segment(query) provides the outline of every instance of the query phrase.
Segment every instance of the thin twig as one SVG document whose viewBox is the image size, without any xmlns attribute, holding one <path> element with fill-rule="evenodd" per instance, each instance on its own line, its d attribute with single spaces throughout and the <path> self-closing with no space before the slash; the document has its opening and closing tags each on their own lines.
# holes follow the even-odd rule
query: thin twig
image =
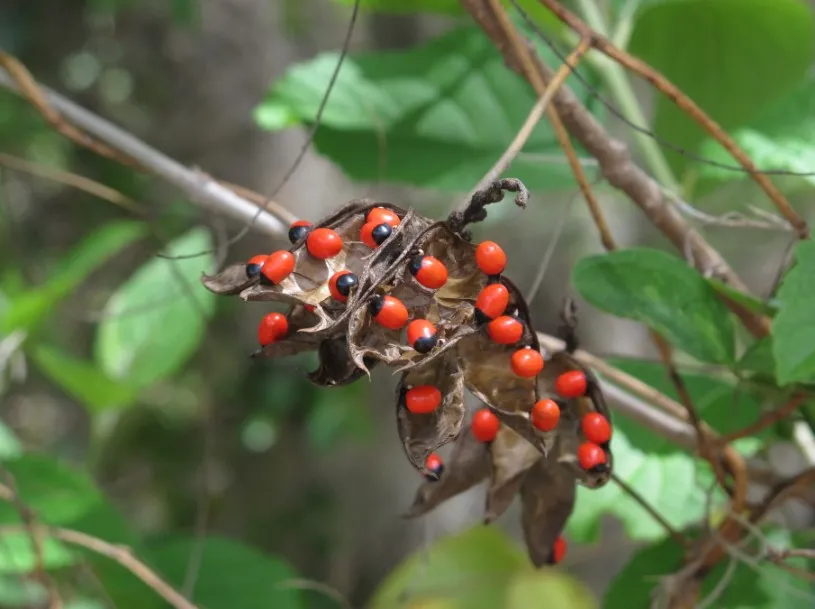
<svg viewBox="0 0 815 609">
<path fill-rule="evenodd" d="M 614 473 L 612 473 L 611 478 L 616 484 L 648 513 L 653 519 L 659 523 L 674 540 L 682 546 L 687 546 L 689 542 L 688 538 L 678 531 L 638 492 L 626 482 Z"/>
<path fill-rule="evenodd" d="M 251 222 L 257 213 L 257 206 L 204 174 L 185 167 L 118 127 L 43 86 L 39 85 L 38 90 L 51 107 L 60 113 L 61 118 L 88 133 L 124 155 L 135 160 L 139 167 L 155 175 L 178 188 L 188 196 L 191 201 L 215 213 L 223 214 L 244 222 Z M 256 230 L 281 237 L 288 229 L 288 223 L 283 222 L 272 214 L 263 212 L 253 226 Z M 0 86 L 18 93 L 23 94 L 20 86 L 7 70 L 0 66 Z"/>
<path fill-rule="evenodd" d="M 468 196 L 468 201 L 477 192 L 485 188 L 497 179 L 506 171 L 525 145 L 558 90 L 574 69 L 589 47 L 588 42 L 581 41 L 568 57 L 565 63 L 560 66 L 552 79 L 546 86 L 537 101 L 533 106 L 522 126 L 510 144 L 501 156 L 491 168 L 481 179 Z"/>
<path fill-rule="evenodd" d="M 138 202 L 118 191 L 88 178 L 74 173 L 52 168 L 17 157 L 10 154 L 0 152 L 0 165 L 5 166 L 13 170 L 33 175 L 57 182 L 83 191 L 114 204 L 132 213 L 142 216 L 146 215 L 146 211 Z"/>
<path fill-rule="evenodd" d="M 799 237 L 803 239 L 808 238 L 809 231 L 806 223 L 791 206 L 784 196 L 766 175 L 760 172 L 750 158 L 721 127 L 678 87 L 650 65 L 620 49 L 591 28 L 576 15 L 565 8 L 556 0 L 537 0 L 549 9 L 554 15 L 583 38 L 589 37 L 593 47 L 616 61 L 648 82 L 667 97 L 696 122 L 737 160 L 775 205 L 779 211 L 796 230 Z"/>
<path fill-rule="evenodd" d="M 554 103 L 563 122 L 569 131 L 598 162 L 604 176 L 610 184 L 627 194 L 653 224 L 683 253 L 687 247 L 691 250 L 696 267 L 706 275 L 717 277 L 736 290 L 747 292 L 747 286 L 722 257 L 696 230 L 691 227 L 664 194 L 661 186 L 632 161 L 625 144 L 613 138 L 573 93 L 568 84 L 564 84 L 555 96 Z M 522 61 L 498 22 L 487 0 L 461 0 L 462 4 L 482 28 L 502 54 L 507 66 L 527 78 Z M 769 334 L 770 321 L 767 317 L 750 312 L 737 302 L 729 302 L 728 306 L 738 314 L 752 334 L 761 338 Z M 539 60 L 532 44 L 524 40 L 524 44 L 531 53 L 537 70 L 545 81 L 551 78 L 553 71 Z"/>
<path fill-rule="evenodd" d="M 44 585 L 48 596 L 48 605 L 50 609 L 60 609 L 63 604 L 55 585 L 45 568 L 43 549 L 43 536 L 41 527 L 38 525 L 36 516 L 32 510 L 21 501 L 14 476 L 6 470 L 1 470 L 5 481 L 0 487 L 0 499 L 11 503 L 18 513 L 31 542 L 34 556 L 34 567 L 36 579 Z"/>
<path fill-rule="evenodd" d="M 613 248 L 613 239 L 596 198 L 586 177 L 584 170 L 557 109 L 551 105 L 547 109 L 547 115 L 560 145 L 565 154 L 572 172 L 585 199 L 604 246 Z M 536 68 L 535 59 L 539 59 L 527 46 L 499 0 L 487 0 L 492 11 L 497 25 L 501 30 L 520 62 L 521 70 L 538 95 L 543 96 L 546 90 L 546 82 L 552 83 L 557 76 L 556 72 L 551 78 L 547 78 Z M 587 42 L 581 40 L 572 55 L 579 53 L 578 57 L 582 57 L 585 52 L 584 46 Z M 565 65 L 574 64 L 569 69 L 570 74 L 577 64 L 566 57 Z"/>
</svg>

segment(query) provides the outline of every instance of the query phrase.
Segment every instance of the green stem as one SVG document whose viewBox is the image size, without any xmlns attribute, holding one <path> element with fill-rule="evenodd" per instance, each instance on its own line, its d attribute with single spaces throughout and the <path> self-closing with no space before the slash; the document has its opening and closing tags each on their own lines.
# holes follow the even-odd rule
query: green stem
<svg viewBox="0 0 815 609">
<path fill-rule="evenodd" d="M 598 69 L 622 114 L 634 123 L 643 126 L 647 124 L 646 118 L 622 66 L 606 57 L 594 57 L 592 62 Z M 635 132 L 634 139 L 647 165 L 655 178 L 667 189 L 677 194 L 683 192 L 662 151 L 651 137 L 643 133 Z M 597 4 L 596 0 L 579 0 L 581 11 L 589 26 L 603 36 L 608 36 L 608 28 Z M 629 20 L 633 17 L 633 12 L 630 13 Z M 618 36 L 621 31 L 618 25 Z M 629 32 L 632 26 L 628 26 Z"/>
</svg>

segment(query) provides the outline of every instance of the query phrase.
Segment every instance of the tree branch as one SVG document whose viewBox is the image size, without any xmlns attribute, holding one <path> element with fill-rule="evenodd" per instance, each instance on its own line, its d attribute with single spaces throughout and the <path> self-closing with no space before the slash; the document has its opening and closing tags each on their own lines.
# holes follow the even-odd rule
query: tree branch
<svg viewBox="0 0 815 609">
<path fill-rule="evenodd" d="M 661 186 L 632 161 L 625 145 L 611 136 L 578 99 L 565 83 L 555 96 L 554 103 L 563 122 L 569 131 L 598 162 L 604 176 L 610 184 L 627 194 L 653 224 L 666 235 L 680 252 L 690 252 L 694 264 L 705 276 L 716 276 L 735 289 L 748 292 L 745 284 L 716 250 L 705 241 L 703 237 L 687 223 L 663 191 Z M 496 21 L 487 0 L 461 0 L 462 5 L 473 17 L 503 55 L 508 66 L 525 77 L 522 61 L 515 51 L 510 40 Z M 736 302 L 728 302 L 730 306 L 755 336 L 767 336 L 771 324 L 766 317 L 748 311 Z M 552 78 L 553 71 L 542 62 L 529 41 L 523 43 L 531 54 L 537 71 L 546 82 Z"/>
<path fill-rule="evenodd" d="M 809 237 L 809 231 L 806 223 L 791 206 L 784 196 L 766 175 L 760 172 L 750 158 L 720 126 L 675 85 L 659 72 L 643 61 L 616 47 L 613 43 L 590 27 L 577 16 L 564 7 L 556 0 L 537 0 L 549 9 L 554 15 L 583 38 L 590 38 L 593 47 L 644 79 L 667 97 L 696 122 L 737 160 L 775 205 L 779 211 L 795 229 L 800 238 L 805 239 Z"/>
<path fill-rule="evenodd" d="M 226 215 L 243 222 L 250 223 L 257 216 L 253 226 L 256 230 L 277 236 L 284 234 L 288 229 L 288 224 L 272 214 L 262 210 L 252 203 L 203 173 L 191 170 L 144 143 L 135 137 L 102 118 L 88 111 L 31 79 L 30 84 L 36 86 L 39 95 L 36 99 L 46 100 L 49 107 L 74 126 L 91 135 L 110 148 L 133 160 L 146 170 L 178 188 L 193 202 L 215 213 Z M 0 66 L 0 86 L 32 99 L 32 94 L 24 95 L 23 89 L 14 76 Z M 60 130 L 65 135 L 75 141 L 73 137 Z M 88 145 L 85 141 L 79 140 L 79 144 Z M 94 150 L 101 153 L 96 147 L 90 146 Z M 35 104 L 38 109 L 42 110 L 41 105 Z M 53 118 L 48 121 L 53 124 Z"/>
</svg>

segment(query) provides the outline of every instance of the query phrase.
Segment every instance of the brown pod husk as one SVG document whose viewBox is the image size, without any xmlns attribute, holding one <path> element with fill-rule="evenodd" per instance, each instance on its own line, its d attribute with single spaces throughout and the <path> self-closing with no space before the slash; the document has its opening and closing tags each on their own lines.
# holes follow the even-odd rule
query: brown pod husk
<svg viewBox="0 0 815 609">
<path fill-rule="evenodd" d="M 501 516 L 513 501 L 528 471 L 535 462 L 544 459 L 538 450 L 522 437 L 511 429 L 502 425 L 496 438 L 490 445 L 491 467 L 491 482 L 487 491 L 484 521 L 489 523 Z"/>
<path fill-rule="evenodd" d="M 522 524 L 525 542 L 531 561 L 538 567 L 553 563 L 553 546 L 556 539 L 561 534 L 574 507 L 576 488 L 574 477 L 570 471 L 551 459 L 539 459 L 529 468 L 520 485 L 520 493 L 522 508 Z"/>
<path fill-rule="evenodd" d="M 476 486 L 490 475 L 490 455 L 488 446 L 475 438 L 471 433 L 463 430 L 456 439 L 455 447 L 445 468 L 440 480 L 424 482 L 417 491 L 413 504 L 404 516 L 410 518 L 421 516 L 428 513 L 447 500 Z"/>
<path fill-rule="evenodd" d="M 333 387 L 349 384 L 364 376 L 366 371 L 356 366 L 350 355 L 345 336 L 337 338 L 325 339 L 319 345 L 318 353 L 320 362 L 319 367 L 308 375 L 309 380 L 320 386 Z M 378 361 L 370 359 L 365 361 L 367 369 L 374 367 Z"/>
<path fill-rule="evenodd" d="M 460 369 L 454 353 L 450 352 L 449 356 L 431 366 L 416 367 L 403 375 L 397 388 L 397 423 L 398 433 L 409 461 L 413 466 L 426 475 L 433 474 L 425 469 L 425 462 L 430 453 L 454 439 L 459 433 L 462 427 L 465 415 L 463 374 Z M 405 405 L 405 394 L 409 387 L 431 385 L 441 390 L 442 402 L 434 412 L 426 414 L 415 414 L 410 412 Z"/>
</svg>

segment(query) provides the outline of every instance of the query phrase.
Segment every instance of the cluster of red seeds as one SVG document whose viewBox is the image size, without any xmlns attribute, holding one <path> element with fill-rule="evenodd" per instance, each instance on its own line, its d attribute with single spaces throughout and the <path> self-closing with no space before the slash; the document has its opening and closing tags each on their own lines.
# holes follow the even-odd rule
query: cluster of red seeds
<svg viewBox="0 0 815 609">
<path fill-rule="evenodd" d="M 488 284 L 479 294 L 475 303 L 475 319 L 486 326 L 487 334 L 494 343 L 513 346 L 523 338 L 524 327 L 516 312 L 510 309 L 510 293 L 500 278 L 507 265 L 507 255 L 496 242 L 485 241 L 476 246 L 475 257 L 477 266 L 488 278 Z M 438 343 L 437 328 L 427 319 L 415 319 L 408 324 L 409 311 L 401 300 L 388 295 L 378 295 L 368 304 L 372 319 L 386 329 L 399 330 L 406 326 L 407 344 L 420 354 L 429 353 Z M 577 458 L 582 468 L 591 471 L 607 462 L 604 447 L 611 439 L 611 427 L 607 418 L 598 412 L 590 412 L 582 418 L 580 428 L 585 441 L 578 447 Z M 311 223 L 301 220 L 293 223 L 287 234 L 293 245 L 304 240 L 309 255 L 324 260 L 338 255 L 343 250 L 343 240 L 337 232 L 328 228 L 314 228 Z M 268 255 L 253 256 L 246 266 L 247 275 L 276 286 L 294 271 L 295 259 L 290 251 L 280 250 Z M 383 244 L 402 221 L 395 212 L 381 207 L 370 210 L 360 231 L 360 240 L 372 250 Z M 445 286 L 449 273 L 444 263 L 437 258 L 419 253 L 409 260 L 407 268 L 416 281 L 426 288 L 435 290 Z M 404 395 L 404 407 L 415 415 L 431 414 L 442 404 L 443 394 L 433 384 L 408 387 Z M 514 374 L 524 378 L 534 378 L 544 369 L 544 357 L 532 345 L 523 345 L 511 354 L 509 364 Z M 555 431 L 560 420 L 562 404 L 557 399 L 545 398 L 535 403 L 530 412 L 530 420 L 534 427 L 543 432 Z M 473 415 L 470 431 L 479 442 L 489 443 L 495 439 L 500 429 L 500 419 L 488 408 L 481 408 Z M 585 396 L 589 382 L 582 371 L 572 370 L 559 375 L 554 383 L 558 397 L 569 400 Z M 284 315 L 274 312 L 263 317 L 258 328 L 258 341 L 262 347 L 285 338 L 290 327 Z M 331 276 L 328 283 L 331 299 L 344 304 L 360 281 L 352 271 L 342 270 Z M 444 461 L 434 451 L 426 458 L 425 469 L 437 481 L 444 470 Z M 566 552 L 566 542 L 561 535 L 554 543 L 552 556 L 555 563 L 561 562 Z"/>
</svg>

